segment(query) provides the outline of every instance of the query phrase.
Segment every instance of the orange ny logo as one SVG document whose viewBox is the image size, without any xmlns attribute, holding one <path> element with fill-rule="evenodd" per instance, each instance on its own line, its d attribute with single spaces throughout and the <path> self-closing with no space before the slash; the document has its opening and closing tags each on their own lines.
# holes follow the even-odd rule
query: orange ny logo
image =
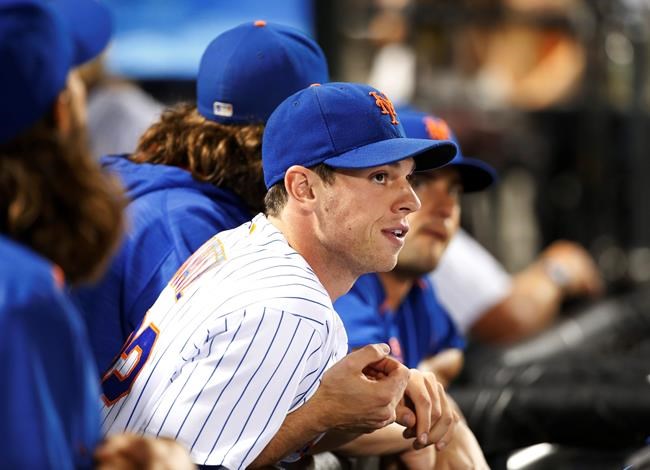
<svg viewBox="0 0 650 470">
<path fill-rule="evenodd" d="M 380 93 L 376 92 L 369 92 L 369 94 L 375 98 L 375 103 L 381 110 L 381 114 L 389 114 L 391 118 L 391 123 L 395 125 L 399 123 L 394 107 L 391 101 L 384 95 Z"/>
<path fill-rule="evenodd" d="M 450 130 L 447 124 L 444 120 L 431 117 L 428 116 L 424 118 L 424 123 L 426 127 L 427 132 L 432 140 L 445 140 L 449 139 L 450 135 Z"/>
</svg>

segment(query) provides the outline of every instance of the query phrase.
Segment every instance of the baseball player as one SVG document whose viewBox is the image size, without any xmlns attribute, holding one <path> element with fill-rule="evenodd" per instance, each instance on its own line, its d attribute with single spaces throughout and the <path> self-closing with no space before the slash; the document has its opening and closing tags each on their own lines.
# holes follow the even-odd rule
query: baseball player
<svg viewBox="0 0 650 470">
<path fill-rule="evenodd" d="M 52 4 L 36 0 L 9 0 L 0 3 L 0 136 L 0 323 L 1 364 L 4 376 L 0 394 L 3 405 L 0 414 L 0 468 L 51 469 L 91 468 L 95 456 L 97 464 L 120 466 L 154 463 L 189 468 L 188 456 L 180 446 L 172 442 L 134 436 L 120 436 L 103 443 L 96 452 L 100 436 L 100 424 L 97 402 L 99 391 L 97 374 L 81 317 L 63 291 L 66 277 L 70 282 L 79 282 L 94 275 L 105 262 L 120 233 L 122 205 L 115 187 L 102 173 L 82 144 L 84 97 L 83 89 L 72 67 L 92 57 L 105 43 L 101 35 L 85 35 L 59 8 L 64 0 Z M 75 0 L 77 11 L 99 8 L 98 3 Z"/>
<path fill-rule="evenodd" d="M 286 419 L 314 404 L 325 372 L 347 353 L 347 338 L 341 321 L 332 306 L 332 301 L 347 291 L 358 276 L 366 272 L 391 270 L 409 227 L 405 217 L 421 205 L 408 183 L 412 171 L 438 167 L 455 156 L 455 146 L 450 142 L 406 138 L 390 101 L 380 92 L 365 85 L 332 83 L 308 88 L 288 97 L 272 114 L 265 129 L 262 154 L 266 188 L 266 216 L 261 214 L 239 227 L 215 235 L 183 264 L 146 316 L 103 380 L 103 429 L 109 434 L 126 430 L 176 439 L 188 448 L 195 463 L 237 469 L 261 463 L 256 459 Z M 374 393 L 358 393 L 356 382 L 339 388 L 339 400 L 314 413 L 291 450 L 295 450 L 327 431 L 339 429 L 381 428 L 403 414 L 401 409 L 377 419 L 374 403 L 383 396 L 394 410 L 403 390 L 415 404 L 416 421 L 409 424 L 420 446 L 450 441 L 456 419 L 435 377 L 412 371 L 405 386 L 380 389 L 401 371 L 385 359 L 373 381 L 358 373 L 359 381 L 376 388 Z"/>
<path fill-rule="evenodd" d="M 328 81 L 327 63 L 319 46 L 304 34 L 291 28 L 262 21 L 251 21 L 222 33 L 209 44 L 202 56 L 197 79 L 197 105 L 181 104 L 170 109 L 144 134 L 137 150 L 131 155 L 107 156 L 101 160 L 103 167 L 119 176 L 126 189 L 130 202 L 128 206 L 129 232 L 107 272 L 97 284 L 74 294 L 86 318 L 99 369 L 105 371 L 133 329 L 139 325 L 147 311 L 182 263 L 210 237 L 221 230 L 233 228 L 247 221 L 263 208 L 264 187 L 261 164 L 261 143 L 264 124 L 275 107 L 286 97 L 312 83 Z"/>
<path fill-rule="evenodd" d="M 55 260 L 68 273 L 72 282 L 91 275 L 107 256 L 106 247 L 97 248 L 95 240 L 110 245 L 119 235 L 121 207 L 110 191 L 111 187 L 95 166 L 86 165 L 74 142 L 80 95 L 74 77 L 68 74 L 71 67 L 90 57 L 74 45 L 63 19 L 52 9 L 40 1 L 4 1 L 0 5 L 0 147 L 0 326 L 1 363 L 4 377 L 0 395 L 3 405 L 0 412 L 0 468 L 84 468 L 90 466 L 93 450 L 99 439 L 99 419 L 95 397 L 99 390 L 92 361 L 88 361 L 89 347 L 80 317 L 62 291 L 63 271 L 50 262 Z M 111 225 L 109 230 L 88 214 L 89 205 L 100 211 Z M 78 230 L 81 225 L 94 239 L 82 238 Z M 81 261 L 70 255 L 76 248 L 86 259 Z M 78 196 L 69 201 L 75 190 Z M 85 43 L 92 50 L 94 43 Z"/>
<path fill-rule="evenodd" d="M 395 269 L 390 272 L 371 273 L 361 276 L 349 292 L 333 304 L 344 322 L 351 349 L 358 348 L 370 343 L 386 342 L 391 345 L 392 354 L 411 368 L 434 371 L 445 385 L 458 374 L 462 366 L 464 340 L 457 330 L 451 318 L 438 302 L 433 287 L 426 275 L 436 266 L 454 232 L 458 229 L 460 214 L 460 196 L 463 191 L 470 192 L 482 190 L 491 185 L 495 178 L 495 170 L 481 161 L 464 157 L 459 151 L 449 165 L 435 171 L 413 175 L 412 184 L 422 204 L 421 210 L 408 216 L 410 229 L 406 236 Z M 471 431 L 461 421 L 452 445 L 438 456 L 438 466 L 454 462 L 451 468 L 488 468 L 485 459 Z M 399 117 L 408 137 L 455 141 L 447 125 L 442 119 L 419 112 L 402 110 Z M 422 468 L 422 462 L 433 460 L 426 453 L 429 449 L 415 453 L 403 443 L 399 451 L 404 464 L 412 468 Z M 400 436 L 399 429 L 392 432 L 397 440 Z"/>
</svg>

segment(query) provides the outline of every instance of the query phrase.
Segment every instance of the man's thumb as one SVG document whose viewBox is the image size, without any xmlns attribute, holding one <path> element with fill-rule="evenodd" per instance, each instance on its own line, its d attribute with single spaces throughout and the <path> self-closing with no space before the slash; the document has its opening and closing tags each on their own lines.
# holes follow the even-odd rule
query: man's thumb
<svg viewBox="0 0 650 470">
<path fill-rule="evenodd" d="M 355 361 L 353 362 L 362 368 L 364 368 L 368 365 L 378 361 L 386 357 L 390 352 L 390 347 L 384 343 L 380 343 L 376 344 L 370 344 L 354 351 L 348 355 L 349 359 Z"/>
</svg>

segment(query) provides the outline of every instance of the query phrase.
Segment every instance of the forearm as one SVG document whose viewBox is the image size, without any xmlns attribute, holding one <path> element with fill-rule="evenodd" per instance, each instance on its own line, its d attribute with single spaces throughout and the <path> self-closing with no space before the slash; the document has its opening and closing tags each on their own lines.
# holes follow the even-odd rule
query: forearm
<svg viewBox="0 0 650 470">
<path fill-rule="evenodd" d="M 405 428 L 397 423 L 394 423 L 383 428 L 368 434 L 362 434 L 355 439 L 341 446 L 337 450 L 338 453 L 349 456 L 387 455 L 400 453 L 413 448 L 414 439 L 405 439 L 402 435 Z"/>
<path fill-rule="evenodd" d="M 470 333 L 481 341 L 503 343 L 508 343 L 520 340 L 539 332 L 551 323 L 555 318 L 560 308 L 563 296 L 562 289 L 549 277 L 541 263 L 537 262 L 514 277 L 511 293 L 506 298 L 483 314 L 473 326 Z"/>
<path fill-rule="evenodd" d="M 249 468 L 261 468 L 275 464 L 293 453 L 301 450 L 320 436 L 328 429 L 322 425 L 320 417 L 323 411 L 319 409 L 318 401 L 310 400 L 293 412 L 287 415 L 281 427 L 264 449 L 255 459 Z"/>
</svg>

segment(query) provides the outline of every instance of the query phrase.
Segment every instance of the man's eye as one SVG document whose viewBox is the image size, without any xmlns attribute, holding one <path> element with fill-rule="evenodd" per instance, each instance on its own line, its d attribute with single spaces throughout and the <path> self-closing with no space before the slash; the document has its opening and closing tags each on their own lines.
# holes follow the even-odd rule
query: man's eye
<svg viewBox="0 0 650 470">
<path fill-rule="evenodd" d="M 425 181 L 420 175 L 412 174 L 408 176 L 408 179 L 410 183 L 413 188 L 421 187 Z"/>
<path fill-rule="evenodd" d="M 378 183 L 383 183 L 386 181 L 387 175 L 384 173 L 379 173 L 372 176 L 373 180 Z"/>
</svg>

